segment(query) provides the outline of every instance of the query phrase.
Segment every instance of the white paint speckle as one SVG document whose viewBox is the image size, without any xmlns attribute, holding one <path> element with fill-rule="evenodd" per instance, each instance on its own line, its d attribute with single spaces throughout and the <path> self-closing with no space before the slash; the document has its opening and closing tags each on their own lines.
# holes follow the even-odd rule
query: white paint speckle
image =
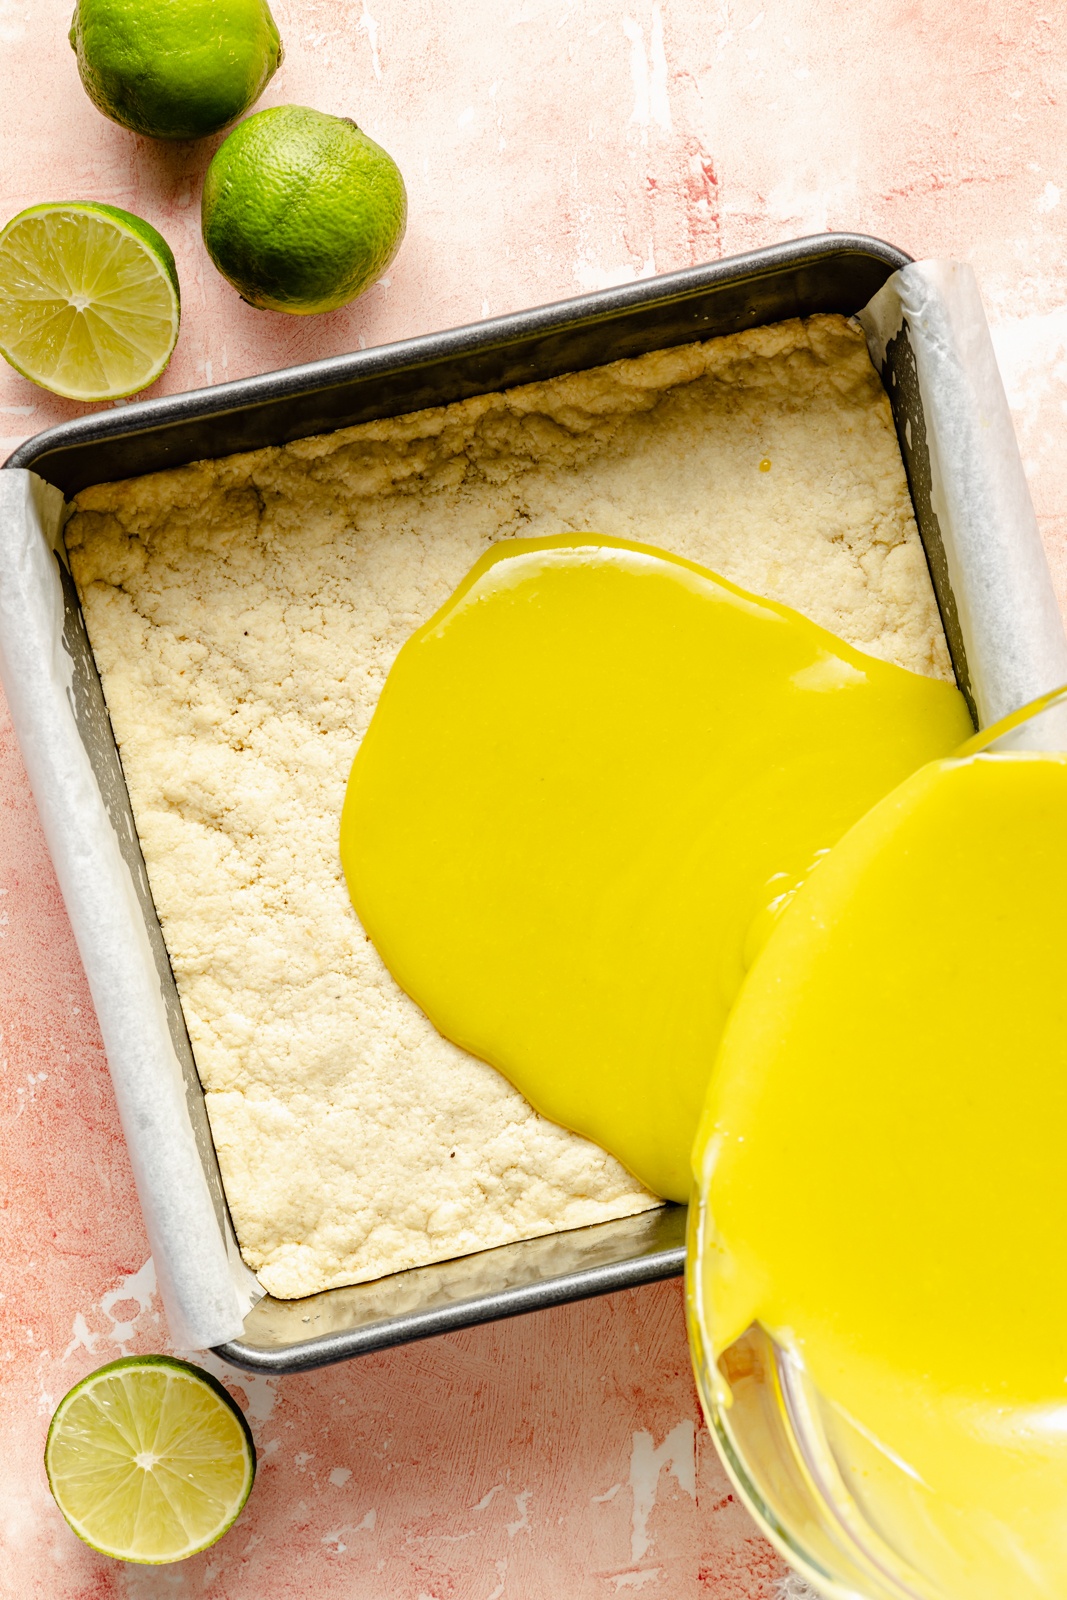
<svg viewBox="0 0 1067 1600">
<path fill-rule="evenodd" d="M 504 1594 L 508 1564 L 506 1558 L 496 1560 L 495 1565 L 498 1583 L 486 1597 L 486 1600 L 500 1600 Z"/>
<path fill-rule="evenodd" d="M 630 120 L 646 129 L 649 121 L 648 86 L 648 65 L 642 30 L 636 21 L 628 17 L 623 19 L 622 28 L 631 45 L 631 70 L 634 92 L 634 104 Z"/>
<path fill-rule="evenodd" d="M 612 1501 L 620 1491 L 622 1486 L 621 1483 L 616 1483 L 605 1492 L 601 1494 L 591 1496 L 591 1503 L 596 1504 L 606 1503 Z"/>
<path fill-rule="evenodd" d="M 106 1335 L 110 1342 L 118 1346 L 120 1355 L 129 1355 L 127 1344 L 133 1337 L 142 1316 L 151 1311 L 155 1300 L 157 1286 L 153 1259 L 149 1257 L 138 1271 L 120 1279 L 115 1288 L 104 1295 L 98 1306 L 110 1324 L 110 1329 Z M 114 1315 L 114 1308 L 132 1300 L 138 1308 L 136 1314 L 128 1320 Z"/>
<path fill-rule="evenodd" d="M 653 275 L 655 270 L 654 262 L 650 265 L 652 250 L 650 241 L 648 257 L 638 267 L 631 263 L 615 266 L 601 267 L 586 256 L 579 255 L 574 268 L 574 274 L 579 287 L 586 292 L 631 282 Z"/>
<path fill-rule="evenodd" d="M 516 1520 L 505 1525 L 510 1540 L 514 1538 L 520 1531 L 528 1531 L 530 1527 L 528 1515 L 528 1505 L 532 1491 L 526 1490 L 514 1497 L 516 1508 L 519 1514 Z"/>
<path fill-rule="evenodd" d="M 695 1457 L 695 1425 L 691 1419 L 685 1419 L 672 1429 L 659 1446 L 655 1446 L 652 1434 L 642 1431 L 633 1433 L 630 1479 L 633 1498 L 631 1558 L 635 1563 L 641 1561 L 649 1552 L 652 1542 L 648 1530 L 648 1522 L 656 1501 L 661 1473 L 665 1469 L 673 1474 L 680 1488 L 695 1500 L 696 1496 Z"/>
<path fill-rule="evenodd" d="M 372 67 L 376 81 L 381 81 L 381 70 L 378 46 L 378 22 L 368 13 L 365 0 L 359 24 L 360 30 L 366 35 L 371 53 Z"/>
<path fill-rule="evenodd" d="M 372 1507 L 358 1524 L 344 1526 L 334 1530 L 323 1537 L 321 1541 L 323 1545 L 337 1555 L 344 1555 L 348 1548 L 347 1540 L 364 1531 L 373 1532 L 376 1525 L 376 1510 Z"/>
<path fill-rule="evenodd" d="M 497 1484 L 490 1489 L 472 1509 L 475 1512 L 482 1512 L 488 1508 L 497 1494 L 503 1491 L 505 1486 L 502 1484 Z"/>
<path fill-rule="evenodd" d="M 668 77 L 661 9 L 659 5 L 653 5 L 650 29 L 650 53 L 651 73 L 649 87 L 649 108 L 652 119 L 665 133 L 671 133 L 672 126 L 668 94 Z"/>
<path fill-rule="evenodd" d="M 1046 183 L 1042 192 L 1036 203 L 1037 211 L 1044 213 L 1050 212 L 1058 206 L 1061 198 L 1061 189 L 1051 181 Z"/>
<path fill-rule="evenodd" d="M 352 1473 L 351 1469 L 344 1467 L 334 1467 L 329 1474 L 329 1482 L 336 1487 L 343 1487 L 351 1477 Z"/>
</svg>

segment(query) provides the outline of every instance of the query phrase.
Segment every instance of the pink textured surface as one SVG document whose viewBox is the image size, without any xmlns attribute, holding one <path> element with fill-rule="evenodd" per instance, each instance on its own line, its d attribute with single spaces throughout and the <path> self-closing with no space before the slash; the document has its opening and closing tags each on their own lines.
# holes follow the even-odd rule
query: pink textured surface
<svg viewBox="0 0 1067 1600">
<path fill-rule="evenodd" d="M 974 262 L 985 294 L 1059 591 L 1067 601 L 1067 337 L 1064 76 L 1067 17 L 1057 5 L 1005 0 L 950 7 L 934 0 L 534 0 L 474 0 L 462 7 L 417 0 L 276 0 L 288 57 L 262 104 L 292 101 L 353 116 L 400 161 L 412 200 L 409 236 L 391 274 L 354 307 L 322 319 L 290 319 L 246 308 L 213 270 L 199 246 L 198 185 L 214 144 L 156 147 L 105 122 L 82 95 L 66 37 L 72 0 L 0 0 L 0 137 L 5 154 L 0 220 L 41 199 L 100 198 L 146 215 L 176 249 L 185 319 L 175 360 L 155 392 L 180 390 L 464 321 L 829 227 L 878 233 L 918 255 L 951 254 Z M 781 1568 L 732 1499 L 698 1419 L 675 1284 L 460 1335 L 287 1382 L 225 1375 L 249 1411 L 261 1453 L 260 1482 L 242 1520 L 215 1550 L 176 1569 L 122 1568 L 79 1546 L 51 1504 L 39 1459 L 52 1405 L 86 1371 L 121 1352 L 168 1347 L 93 1012 L 5 712 L 0 711 L 0 1076 L 4 1270 L 0 1303 L 0 1594 L 16 1597 L 188 1597 L 255 1600 L 316 1594 L 362 1600 L 576 1600 L 632 1591 L 677 1600 L 770 1600 Z M 79 411 L 0 370 L 0 458 L 26 435 Z"/>
</svg>

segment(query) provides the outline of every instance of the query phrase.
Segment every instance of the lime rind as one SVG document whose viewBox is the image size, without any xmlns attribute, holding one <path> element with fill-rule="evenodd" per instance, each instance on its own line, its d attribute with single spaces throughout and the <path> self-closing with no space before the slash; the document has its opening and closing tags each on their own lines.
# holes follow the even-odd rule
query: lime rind
<svg viewBox="0 0 1067 1600">
<path fill-rule="evenodd" d="M 339 309 L 367 290 L 387 269 L 400 247 L 407 223 L 407 195 L 402 175 L 394 159 L 351 120 L 295 104 L 260 110 L 240 124 L 216 151 L 205 176 L 201 205 L 202 235 L 211 261 L 247 303 L 256 308 L 312 316 Z"/>
<path fill-rule="evenodd" d="M 44 203 L 19 212 L 0 233 L 0 353 L 24 377 L 66 398 L 83 401 L 115 400 L 140 391 L 158 379 L 170 360 L 180 325 L 180 294 L 174 257 L 165 240 L 146 221 L 116 207 L 90 202 Z"/>
<path fill-rule="evenodd" d="M 97 1370 L 71 1389 L 53 1415 L 45 1446 L 45 1465 L 50 1487 L 65 1520 L 83 1541 L 104 1555 L 142 1565 L 160 1565 L 185 1559 L 211 1546 L 234 1524 L 250 1493 L 256 1470 L 256 1450 L 245 1417 L 221 1384 L 202 1368 L 165 1356 L 126 1357 Z"/>
<path fill-rule="evenodd" d="M 76 55 L 82 84 L 92 102 L 104 115 L 132 132 L 162 140 L 189 140 L 210 135 L 230 126 L 255 103 L 280 65 L 284 54 L 280 35 L 266 0 L 185 0 L 174 6 L 141 0 L 78 0 L 68 37 Z"/>
</svg>

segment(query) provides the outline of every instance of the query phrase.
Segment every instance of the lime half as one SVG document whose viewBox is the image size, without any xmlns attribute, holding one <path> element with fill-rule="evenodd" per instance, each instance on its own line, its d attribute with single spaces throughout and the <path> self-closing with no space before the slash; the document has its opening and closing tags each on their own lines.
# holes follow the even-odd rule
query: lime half
<svg viewBox="0 0 1067 1600">
<path fill-rule="evenodd" d="M 179 285 L 173 256 L 164 239 L 144 220 L 104 204 L 76 202 L 33 206 L 14 217 L 0 233 L 0 354 L 25 377 L 61 396 L 86 402 L 125 397 L 151 384 L 165 370 L 176 341 L 180 317 Z"/>
<path fill-rule="evenodd" d="M 182 1560 L 212 1545 L 235 1522 L 250 1492 L 255 1472 L 255 1449 L 244 1416 L 221 1385 L 204 1370 L 166 1356 L 147 1356 L 117 1360 L 91 1374 L 66 1395 L 52 1418 L 45 1449 L 45 1465 L 51 1490 L 66 1521 L 82 1540 L 105 1555 L 132 1562 L 158 1564 Z"/>
</svg>

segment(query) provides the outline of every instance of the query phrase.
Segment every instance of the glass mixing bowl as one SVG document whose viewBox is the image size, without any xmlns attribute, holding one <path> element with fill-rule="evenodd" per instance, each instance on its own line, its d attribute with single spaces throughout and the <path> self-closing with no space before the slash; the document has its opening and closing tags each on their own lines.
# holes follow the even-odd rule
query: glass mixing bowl
<svg viewBox="0 0 1067 1600">
<path fill-rule="evenodd" d="M 931 1574 L 942 1564 L 913 1470 L 819 1393 L 799 1357 L 756 1323 L 716 1358 L 704 1281 L 711 1223 L 704 1195 L 697 1193 L 690 1208 L 686 1285 L 689 1334 L 696 1380 L 707 1422 L 727 1471 L 749 1511 L 788 1563 L 829 1600 L 946 1600 L 946 1585 Z M 1060 690 L 1005 720 L 967 748 L 991 754 L 1067 750 L 1067 690 Z M 1020 1574 L 1024 1571 L 1025 1551 L 1019 1552 Z"/>
</svg>

